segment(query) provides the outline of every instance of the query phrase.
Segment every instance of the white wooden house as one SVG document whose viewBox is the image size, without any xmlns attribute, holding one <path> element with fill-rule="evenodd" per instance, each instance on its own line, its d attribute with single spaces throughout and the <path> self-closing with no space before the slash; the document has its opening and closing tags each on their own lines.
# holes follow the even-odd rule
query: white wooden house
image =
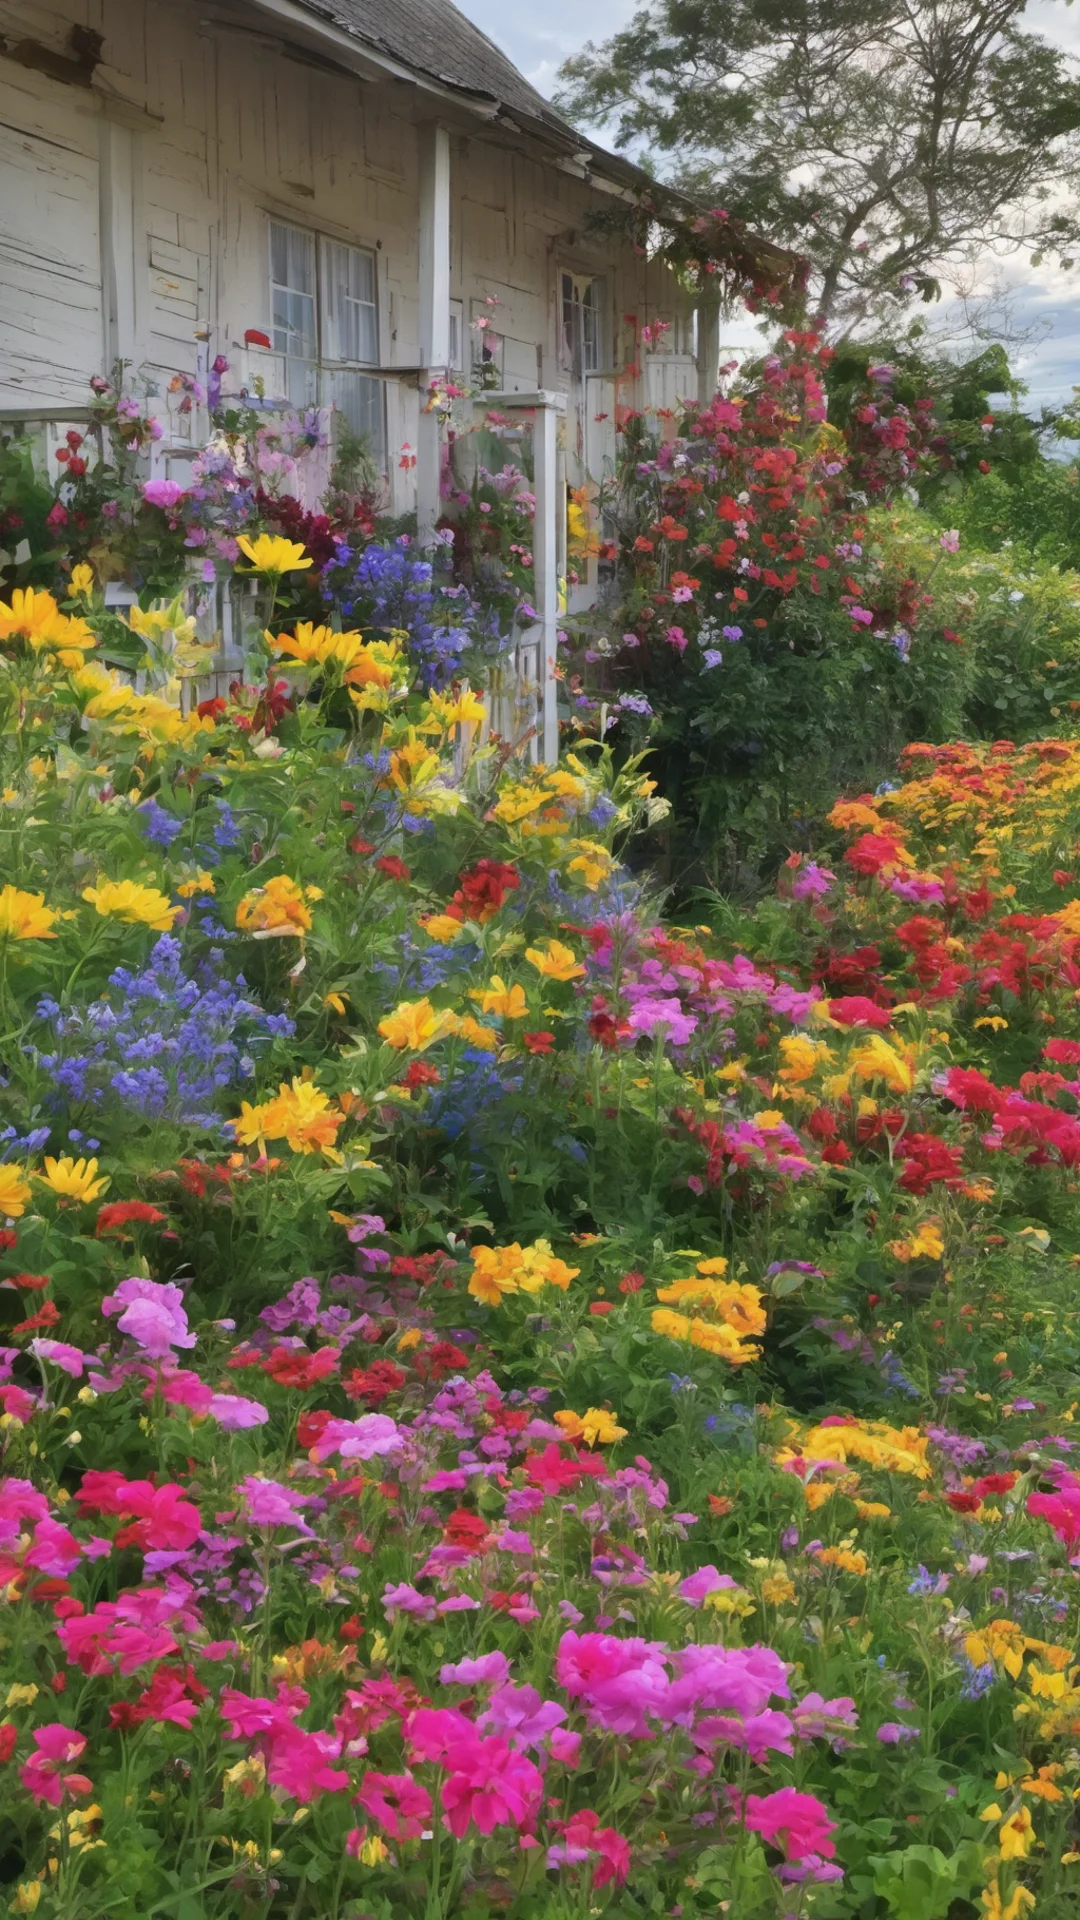
<svg viewBox="0 0 1080 1920">
<path fill-rule="evenodd" d="M 0 0 L 0 421 L 50 423 L 54 435 L 80 416 L 91 376 L 126 361 L 134 390 L 158 394 L 166 433 L 155 458 L 174 473 L 206 436 L 205 413 L 182 413 L 167 391 L 175 373 L 201 377 L 223 355 L 226 394 L 263 379 L 266 392 L 333 407 L 366 434 L 383 468 L 392 508 L 418 507 L 421 529 L 434 524 L 447 423 L 424 405 L 432 382 L 455 370 L 507 395 L 535 396 L 551 437 L 538 542 L 553 579 L 537 584 L 544 624 L 552 629 L 560 488 L 603 473 L 613 457 L 616 406 L 670 405 L 682 394 L 713 391 L 716 329 L 701 327 L 669 270 L 619 237 L 599 237 L 589 215 L 636 199 L 647 182 L 634 166 L 583 139 L 448 0 Z M 660 351 L 639 355 L 635 329 L 664 318 L 672 323 Z"/>
<path fill-rule="evenodd" d="M 175 371 L 196 374 L 223 353 L 234 388 L 262 374 L 268 392 L 338 405 L 380 452 L 397 507 L 431 483 L 431 440 L 439 428 L 420 403 L 429 376 L 484 360 L 487 382 L 505 391 L 564 393 L 569 479 L 600 469 L 611 451 L 615 404 L 667 403 L 697 387 L 692 315 L 667 270 L 622 242 L 590 232 L 589 213 L 638 194 L 644 179 L 633 166 L 582 139 L 448 0 L 2 0 L 0 7 L 0 414 L 8 419 L 83 405 L 90 376 L 121 360 L 163 393 Z M 674 321 L 663 352 L 639 360 L 627 316 Z M 181 443 L 200 432 L 200 419 L 173 411 L 168 430 Z M 398 465 L 405 444 L 421 455 L 416 469 Z M 616 376 L 636 362 L 642 370 L 615 390 Z"/>
</svg>

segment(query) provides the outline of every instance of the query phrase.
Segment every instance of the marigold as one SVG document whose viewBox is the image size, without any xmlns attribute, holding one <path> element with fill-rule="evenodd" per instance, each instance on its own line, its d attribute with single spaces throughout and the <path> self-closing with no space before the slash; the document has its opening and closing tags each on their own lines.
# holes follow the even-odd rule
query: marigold
<svg viewBox="0 0 1080 1920">
<path fill-rule="evenodd" d="M 44 1163 L 44 1172 L 37 1175 L 38 1180 L 59 1197 L 72 1199 L 86 1204 L 96 1199 L 109 1187 L 109 1177 L 98 1177 L 98 1161 L 94 1158 L 76 1160 L 68 1155 L 58 1159 L 46 1156 Z"/>
<path fill-rule="evenodd" d="M 307 901 L 321 896 L 319 889 L 303 888 L 288 875 L 279 875 L 267 881 L 265 887 L 250 890 L 239 902 L 236 912 L 237 929 L 253 934 L 255 938 L 301 936 L 312 928 L 312 916 Z"/>
<path fill-rule="evenodd" d="M 517 1243 L 495 1248 L 476 1247 L 472 1250 L 473 1270 L 468 1287 L 469 1294 L 491 1306 L 499 1305 L 504 1296 L 517 1292 L 536 1294 L 546 1283 L 565 1291 L 581 1269 L 570 1266 L 554 1255 L 548 1240 L 540 1239 L 526 1248 Z"/>
<path fill-rule="evenodd" d="M 170 905 L 167 895 L 156 888 L 129 880 L 115 882 L 100 880 L 96 886 L 83 889 L 82 898 L 93 905 L 98 915 L 131 924 L 143 924 L 155 931 L 169 933 L 181 909 Z"/>
<path fill-rule="evenodd" d="M 0 890 L 0 939 L 23 940 L 56 938 L 51 926 L 58 917 L 58 912 L 45 906 L 43 894 L 24 891 L 9 883 Z"/>
</svg>

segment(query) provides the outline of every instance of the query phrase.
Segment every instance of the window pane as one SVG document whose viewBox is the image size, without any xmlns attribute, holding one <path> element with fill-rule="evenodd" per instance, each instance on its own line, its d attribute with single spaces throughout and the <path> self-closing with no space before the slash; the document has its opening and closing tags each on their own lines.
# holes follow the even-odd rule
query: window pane
<svg viewBox="0 0 1080 1920">
<path fill-rule="evenodd" d="M 290 357 L 314 360 L 316 353 L 316 322 L 314 288 L 315 272 L 315 248 L 313 236 L 277 222 L 270 222 L 272 323 L 274 350 Z"/>
<path fill-rule="evenodd" d="M 337 370 L 326 374 L 324 381 L 324 398 L 338 410 L 352 432 L 362 437 L 372 458 L 380 469 L 385 469 L 384 382 L 349 370 Z"/>
<path fill-rule="evenodd" d="M 325 356 L 328 360 L 378 364 L 378 337 L 375 262 L 372 253 L 326 240 L 323 244 L 324 304 L 323 323 Z"/>
</svg>

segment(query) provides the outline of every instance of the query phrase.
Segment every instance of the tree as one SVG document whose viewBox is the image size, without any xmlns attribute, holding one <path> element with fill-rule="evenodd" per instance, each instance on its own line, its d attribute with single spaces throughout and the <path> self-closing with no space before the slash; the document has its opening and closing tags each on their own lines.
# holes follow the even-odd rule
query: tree
<svg viewBox="0 0 1080 1920">
<path fill-rule="evenodd" d="M 651 0 L 622 31 L 565 63 L 560 105 L 580 121 L 614 128 L 618 146 L 630 146 L 709 206 L 719 198 L 733 214 L 806 255 L 812 265 L 811 304 L 835 329 L 890 321 L 912 297 L 936 298 L 940 276 L 990 249 L 1066 250 L 1080 229 L 1061 203 L 1061 189 L 1080 159 L 1080 80 L 1075 61 L 1018 24 L 1025 0 Z"/>
</svg>

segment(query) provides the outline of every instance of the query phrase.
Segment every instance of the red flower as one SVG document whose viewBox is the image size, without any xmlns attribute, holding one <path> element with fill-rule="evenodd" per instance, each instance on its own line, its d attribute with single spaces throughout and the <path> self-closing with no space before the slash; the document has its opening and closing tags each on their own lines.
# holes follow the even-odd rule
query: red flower
<svg viewBox="0 0 1080 1920">
<path fill-rule="evenodd" d="M 295 1350 L 277 1346 L 263 1365 L 263 1371 L 282 1386 L 308 1390 L 337 1369 L 341 1355 L 335 1347 L 324 1348 L 313 1354 L 305 1349 Z"/>
<path fill-rule="evenodd" d="M 964 1514 L 974 1514 L 982 1504 L 980 1495 L 972 1491 L 948 1491 L 945 1496 L 946 1502 L 953 1511 Z"/>
<path fill-rule="evenodd" d="M 555 1040 L 554 1034 L 546 1030 L 538 1030 L 522 1034 L 522 1042 L 526 1049 L 533 1055 L 546 1056 L 550 1054 L 554 1046 Z"/>
<path fill-rule="evenodd" d="M 399 1084 L 414 1092 L 424 1087 L 439 1084 L 441 1077 L 437 1068 L 427 1062 L 416 1060 L 411 1063 Z"/>
<path fill-rule="evenodd" d="M 641 1290 L 645 1284 L 645 1276 L 637 1270 L 629 1270 L 619 1283 L 619 1292 L 625 1294 L 632 1294 Z"/>
<path fill-rule="evenodd" d="M 99 1238 L 108 1233 L 118 1232 L 128 1225 L 134 1223 L 153 1225 L 163 1223 L 168 1218 L 164 1212 L 148 1203 L 140 1201 L 106 1203 L 99 1209 L 94 1236 Z"/>
<path fill-rule="evenodd" d="M 403 1370 L 389 1360 L 376 1360 L 366 1369 L 356 1369 L 343 1379 L 343 1385 L 350 1398 L 363 1401 L 368 1407 L 375 1408 L 392 1394 L 399 1391 L 405 1386 L 407 1377 Z"/>
<path fill-rule="evenodd" d="M 353 1645 L 363 1636 L 365 1629 L 357 1614 L 353 1613 L 348 1619 L 341 1623 L 338 1630 L 340 1638 Z"/>
<path fill-rule="evenodd" d="M 5 1722 L 0 1725 L 0 1764 L 8 1761 L 14 1751 L 18 1735 L 18 1728 L 14 1722 Z"/>
<path fill-rule="evenodd" d="M 459 873 L 460 884 L 446 910 L 448 916 L 455 919 L 486 923 L 502 905 L 508 892 L 515 890 L 520 885 L 520 875 L 514 865 L 487 858 L 478 861 L 473 868 Z"/>
<path fill-rule="evenodd" d="M 12 1327 L 12 1333 L 25 1332 L 56 1325 L 60 1319 L 60 1311 L 52 1300 L 47 1300 L 35 1314 Z"/>
<path fill-rule="evenodd" d="M 590 1315 L 594 1317 L 605 1317 L 614 1310 L 614 1303 L 602 1300 L 597 1300 L 590 1303 L 588 1310 Z"/>
<path fill-rule="evenodd" d="M 356 856 L 369 854 L 375 851 L 375 844 L 366 839 L 362 834 L 358 833 L 347 842 L 348 851 Z"/>
<path fill-rule="evenodd" d="M 472 1556 L 484 1552 L 491 1536 L 487 1524 L 480 1516 L 465 1509 L 458 1508 L 451 1514 L 442 1535 L 448 1544 L 464 1549 Z"/>
<path fill-rule="evenodd" d="M 17 1233 L 11 1229 L 5 1228 L 0 1230 L 0 1252 L 5 1252 L 14 1248 L 17 1243 Z"/>
<path fill-rule="evenodd" d="M 409 867 L 396 855 L 386 855 L 377 859 L 375 863 L 376 868 L 388 878 L 402 882 L 408 882 L 411 876 Z"/>
<path fill-rule="evenodd" d="M 851 1160 L 852 1156 L 851 1150 L 846 1143 L 840 1140 L 836 1140 L 829 1143 L 822 1151 L 821 1158 L 823 1162 L 835 1166 L 842 1166 Z"/>
<path fill-rule="evenodd" d="M 879 1005 L 865 996 L 854 994 L 829 1000 L 827 1004 L 831 1018 L 843 1027 L 885 1029 L 891 1025 L 892 1019 L 891 1009 Z"/>
<path fill-rule="evenodd" d="M 988 1494 L 1004 1494 L 1009 1492 L 1016 1483 L 1018 1477 L 1015 1472 L 1008 1471 L 1000 1473 L 992 1473 L 981 1477 L 973 1483 L 971 1491 L 981 1499 Z"/>
<path fill-rule="evenodd" d="M 1052 1038 L 1042 1049 L 1044 1057 L 1059 1064 L 1075 1065 L 1080 1062 L 1080 1043 L 1062 1038 Z"/>
<path fill-rule="evenodd" d="M 223 696 L 214 696 L 198 703 L 196 709 L 197 716 L 201 719 L 208 719 L 215 720 L 224 715 L 227 709 L 227 703 Z"/>
<path fill-rule="evenodd" d="M 321 1436 L 325 1428 L 333 1416 L 327 1408 L 302 1412 L 297 1423 L 297 1444 L 305 1450 L 313 1446 Z"/>
<path fill-rule="evenodd" d="M 44 1276 L 27 1273 L 20 1273 L 11 1277 L 11 1284 L 21 1289 L 29 1291 L 40 1291 L 49 1285 L 51 1276 Z"/>
</svg>

